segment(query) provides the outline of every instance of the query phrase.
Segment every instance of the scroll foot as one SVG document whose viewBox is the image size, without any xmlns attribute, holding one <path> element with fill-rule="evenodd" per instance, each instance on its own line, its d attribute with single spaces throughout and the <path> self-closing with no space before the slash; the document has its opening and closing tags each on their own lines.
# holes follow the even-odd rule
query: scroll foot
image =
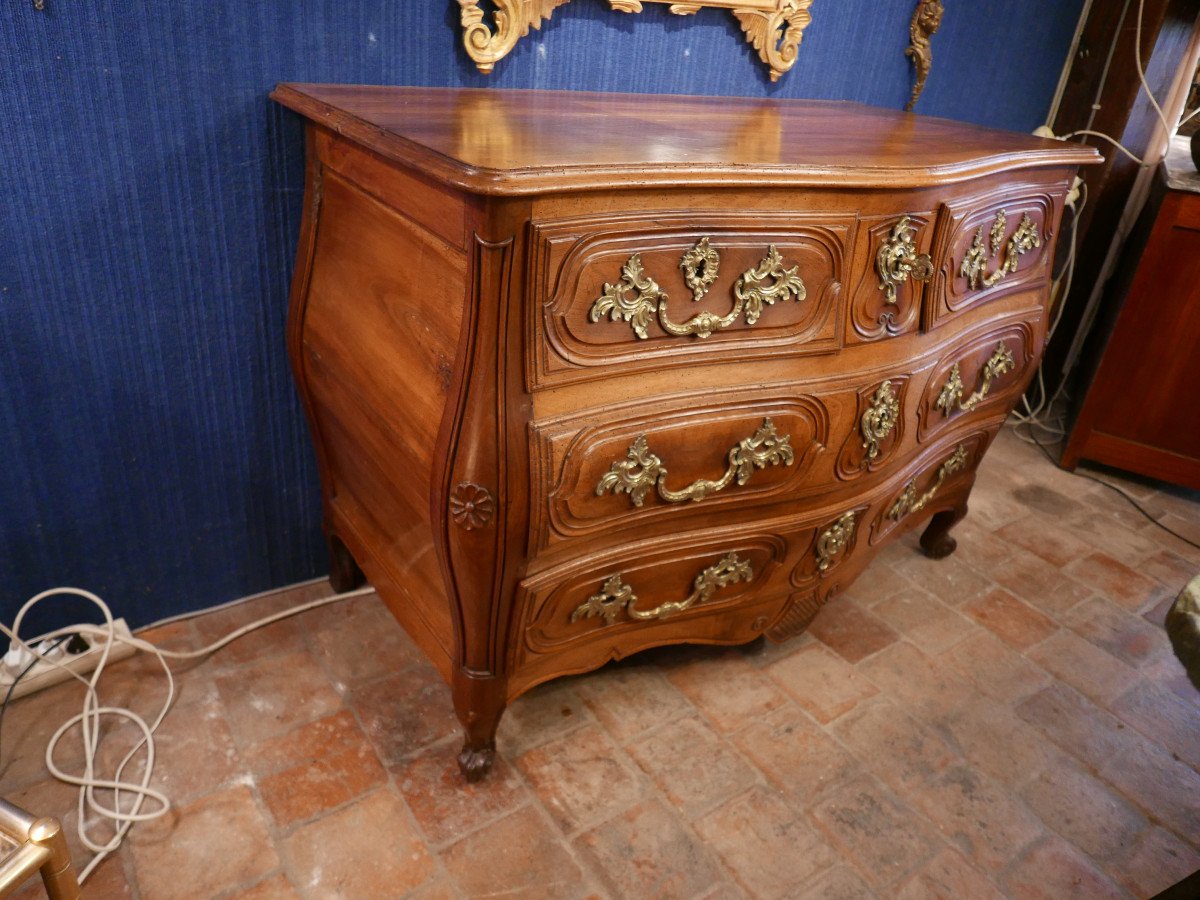
<svg viewBox="0 0 1200 900">
<path fill-rule="evenodd" d="M 460 771 L 467 783 L 476 783 L 482 780 L 490 770 L 494 762 L 495 750 L 494 744 L 480 748 L 473 748 L 468 741 L 463 747 L 457 759 Z"/>
<path fill-rule="evenodd" d="M 935 513 L 920 539 L 920 544 L 926 556 L 931 559 L 942 559 L 953 553 L 957 546 L 957 542 L 948 532 L 967 514 L 967 508 L 964 504 L 953 509 Z"/>
</svg>

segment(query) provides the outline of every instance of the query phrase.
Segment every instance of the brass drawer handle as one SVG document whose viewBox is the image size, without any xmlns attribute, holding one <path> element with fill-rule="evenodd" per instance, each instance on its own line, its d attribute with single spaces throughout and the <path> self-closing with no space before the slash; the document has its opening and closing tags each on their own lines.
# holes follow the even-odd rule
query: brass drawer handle
<svg viewBox="0 0 1200 900">
<path fill-rule="evenodd" d="M 894 226 L 888 239 L 881 244 L 876 259 L 876 267 L 880 280 L 879 288 L 885 292 L 885 304 L 897 304 L 897 287 L 911 278 L 915 281 L 928 281 L 933 275 L 933 266 L 929 254 L 917 253 L 914 239 L 915 231 L 909 216 L 905 215 Z"/>
<path fill-rule="evenodd" d="M 684 601 L 669 601 L 649 610 L 640 610 L 635 607 L 638 598 L 619 573 L 611 576 L 605 581 L 599 593 L 592 595 L 572 612 L 569 620 L 576 623 L 580 618 L 603 617 L 606 626 L 613 624 L 622 611 L 630 618 L 636 620 L 666 619 L 695 605 L 706 602 L 716 591 L 731 584 L 752 581 L 753 572 L 749 562 L 730 552 L 714 564 L 704 569 L 695 577 L 691 594 Z"/>
<path fill-rule="evenodd" d="M 641 507 L 648 489 L 655 487 L 659 496 L 667 502 L 699 501 L 729 486 L 735 479 L 740 486 L 746 484 L 755 470 L 780 463 L 791 465 L 794 460 L 794 451 L 790 444 L 790 436 L 779 434 L 770 418 L 764 418 L 763 423 L 753 435 L 738 442 L 728 453 L 728 468 L 718 480 L 699 479 L 681 490 L 671 490 L 665 483 L 668 472 L 661 459 L 650 450 L 645 434 L 638 435 L 627 451 L 626 459 L 612 463 L 609 471 L 602 476 L 594 490 L 599 497 L 610 490 L 613 494 L 628 493 L 633 506 Z"/>
<path fill-rule="evenodd" d="M 927 506 L 932 501 L 947 478 L 965 468 L 968 458 L 968 453 L 965 445 L 960 444 L 951 456 L 942 463 L 938 469 L 932 485 L 918 498 L 916 490 L 917 478 L 911 479 L 888 511 L 887 518 L 898 521 L 908 514 L 918 512 Z"/>
<path fill-rule="evenodd" d="M 660 325 L 667 333 L 677 336 L 693 335 L 702 339 L 733 325 L 744 312 L 747 325 L 754 325 L 762 314 L 763 307 L 792 297 L 798 302 L 806 299 L 806 288 L 796 266 L 784 269 L 782 257 L 773 243 L 757 267 L 746 270 L 734 284 L 735 303 L 725 316 L 703 311 L 683 323 L 672 322 L 667 312 L 668 296 L 653 279 L 645 274 L 639 254 L 632 255 L 623 267 L 621 280 L 615 284 L 604 283 L 602 295 L 594 301 L 588 317 L 593 324 L 606 315 L 614 322 L 626 321 L 639 339 L 648 339 L 647 327 L 656 313 Z M 719 254 L 705 236 L 681 258 L 680 266 L 695 301 L 701 299 L 716 278 L 720 260 Z"/>
<path fill-rule="evenodd" d="M 935 405 L 946 416 L 952 415 L 956 408 L 966 412 L 972 410 L 988 396 L 994 379 L 1007 373 L 1013 369 L 1015 364 L 1014 355 L 1002 340 L 997 345 L 993 353 L 981 370 L 979 387 L 964 401 L 962 397 L 964 390 L 959 363 L 954 364 L 939 394 Z"/>
<path fill-rule="evenodd" d="M 870 404 L 860 419 L 860 431 L 863 437 L 862 447 L 867 451 L 867 461 L 874 460 L 879 456 L 881 442 L 885 440 L 895 428 L 899 420 L 900 410 L 899 402 L 892 390 L 891 380 L 885 380 L 880 385 L 873 396 Z"/>
<path fill-rule="evenodd" d="M 1007 225 L 1007 216 L 1003 209 L 995 215 L 986 246 L 984 238 L 984 224 L 980 225 L 971 245 L 960 264 L 959 275 L 966 279 L 971 289 L 993 286 L 1009 274 L 1017 272 L 1019 256 L 1041 246 L 1041 236 L 1028 213 L 1024 214 L 1018 226 L 1005 245 L 1004 236 Z M 1004 249 L 1001 265 L 991 274 L 986 271 L 988 261 L 999 253 L 1003 245 Z"/>
<path fill-rule="evenodd" d="M 815 549 L 818 571 L 822 575 L 830 569 L 842 555 L 849 543 L 853 538 L 857 524 L 855 511 L 847 511 L 836 522 L 819 535 Z"/>
</svg>

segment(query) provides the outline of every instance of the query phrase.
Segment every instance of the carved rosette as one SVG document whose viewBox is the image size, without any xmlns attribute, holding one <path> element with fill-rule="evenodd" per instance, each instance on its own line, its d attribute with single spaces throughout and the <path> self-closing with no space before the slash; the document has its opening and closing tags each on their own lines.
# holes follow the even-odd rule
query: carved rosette
<svg viewBox="0 0 1200 900">
<path fill-rule="evenodd" d="M 470 482 L 461 482 L 454 489 L 449 500 L 449 510 L 452 521 L 461 528 L 468 531 L 484 528 L 491 523 L 495 515 L 496 507 L 494 497 L 486 487 Z"/>
</svg>

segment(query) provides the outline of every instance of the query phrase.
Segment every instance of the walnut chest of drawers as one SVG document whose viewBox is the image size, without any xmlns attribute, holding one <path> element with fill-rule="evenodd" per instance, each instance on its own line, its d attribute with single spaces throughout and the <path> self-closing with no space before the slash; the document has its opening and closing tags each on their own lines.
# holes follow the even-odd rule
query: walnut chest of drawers
<svg viewBox="0 0 1200 900">
<path fill-rule="evenodd" d="M 503 91 L 280 85 L 273 98 L 307 118 L 307 197 L 289 316 L 291 358 L 317 450 L 335 586 L 350 588 L 364 575 L 449 682 L 466 740 L 460 763 L 467 778 L 481 777 L 491 763 L 497 725 L 507 702 L 538 683 L 658 645 L 682 642 L 728 644 L 793 636 L 898 533 L 928 522 L 920 544 L 935 558 L 954 550 L 949 528 L 964 515 L 977 464 L 1038 364 L 1046 330 L 1048 282 L 1063 205 L 1077 166 L 1099 159 L 1089 148 L 850 104 Z"/>
</svg>

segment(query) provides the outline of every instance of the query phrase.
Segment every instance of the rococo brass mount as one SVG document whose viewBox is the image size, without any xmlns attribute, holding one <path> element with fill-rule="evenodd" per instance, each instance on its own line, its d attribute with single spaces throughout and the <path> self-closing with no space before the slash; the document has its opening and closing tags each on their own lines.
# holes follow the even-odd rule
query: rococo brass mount
<svg viewBox="0 0 1200 900">
<path fill-rule="evenodd" d="M 667 4 L 670 12 L 679 15 L 693 15 L 704 7 L 729 9 L 739 23 L 749 42 L 769 68 L 771 81 L 776 81 L 795 64 L 805 27 L 812 21 L 808 10 L 813 0 L 608 0 L 610 7 L 619 12 L 636 13 L 643 11 L 643 2 Z M 518 40 L 550 18 L 554 10 L 570 0 L 492 0 L 496 9 L 493 24 L 489 26 L 479 0 L 458 0 L 465 49 L 482 73 L 490 73 L 497 62 L 512 50 Z"/>
<path fill-rule="evenodd" d="M 1013 355 L 1005 343 L 1000 341 L 981 371 L 979 387 L 964 402 L 962 398 L 965 388 L 961 376 L 959 363 L 954 364 L 939 394 L 935 405 L 947 417 L 956 410 L 969 411 L 973 409 L 988 396 L 994 379 L 1005 374 L 1013 369 L 1015 362 Z"/>
<path fill-rule="evenodd" d="M 656 312 L 660 327 L 669 334 L 677 336 L 691 335 L 703 339 L 734 324 L 744 312 L 747 325 L 754 325 L 762 314 L 764 305 L 771 305 L 791 297 L 798 302 L 806 298 L 807 290 L 796 266 L 784 268 L 782 257 L 773 243 L 759 265 L 742 273 L 734 284 L 735 303 L 724 317 L 704 310 L 683 323 L 672 322 L 667 312 L 668 296 L 644 270 L 640 254 L 632 255 L 622 268 L 622 279 L 615 284 L 604 284 L 601 296 L 594 301 L 588 316 L 594 324 L 606 315 L 614 322 L 621 320 L 628 322 L 639 340 L 649 338 L 647 328 Z M 704 237 L 682 257 L 679 266 L 695 300 L 700 300 L 716 278 L 720 262 L 719 254 Z"/>
<path fill-rule="evenodd" d="M 904 215 L 893 228 L 888 239 L 881 243 L 876 259 L 876 271 L 880 278 L 879 288 L 885 292 L 885 303 L 897 304 L 897 287 L 911 278 L 915 281 L 928 281 L 933 275 L 933 265 L 929 255 L 917 252 L 915 241 L 915 230 L 908 215 Z"/>
<path fill-rule="evenodd" d="M 603 617 L 606 625 L 612 625 L 622 611 L 632 619 L 641 620 L 664 619 L 707 601 L 716 591 L 731 584 L 752 581 L 753 571 L 749 562 L 730 552 L 715 564 L 704 569 L 695 577 L 691 594 L 684 601 L 667 601 L 650 610 L 640 610 L 636 608 L 637 597 L 619 573 L 611 576 L 604 583 L 600 592 L 591 596 L 571 613 L 570 621 L 575 622 L 582 618 Z"/>
<path fill-rule="evenodd" d="M 1028 213 L 1024 214 L 1017 228 L 1005 244 L 1004 237 L 1007 226 L 1006 212 L 1002 209 L 995 215 L 986 246 L 984 238 L 985 225 L 981 224 L 960 266 L 959 275 L 967 280 L 970 288 L 992 287 L 1008 275 L 1017 271 L 1020 256 L 1033 249 L 1041 247 L 1041 236 Z M 988 260 L 1000 253 L 1002 245 L 1004 249 L 1000 266 L 990 274 L 986 272 Z"/>
<path fill-rule="evenodd" d="M 661 498 L 668 502 L 699 501 L 729 486 L 736 476 L 738 485 L 744 485 L 756 469 L 778 464 L 791 465 L 795 458 L 789 435 L 779 435 L 771 419 L 765 418 L 761 426 L 752 436 L 743 439 L 728 452 L 728 469 L 718 481 L 699 479 L 684 489 L 675 491 L 666 486 L 667 469 L 659 457 L 650 451 L 645 435 L 638 435 L 629 448 L 626 459 L 612 463 L 610 470 L 599 481 L 595 490 L 598 496 L 610 491 L 616 494 L 627 492 L 634 507 L 642 506 L 646 493 L 653 485 Z"/>
</svg>

